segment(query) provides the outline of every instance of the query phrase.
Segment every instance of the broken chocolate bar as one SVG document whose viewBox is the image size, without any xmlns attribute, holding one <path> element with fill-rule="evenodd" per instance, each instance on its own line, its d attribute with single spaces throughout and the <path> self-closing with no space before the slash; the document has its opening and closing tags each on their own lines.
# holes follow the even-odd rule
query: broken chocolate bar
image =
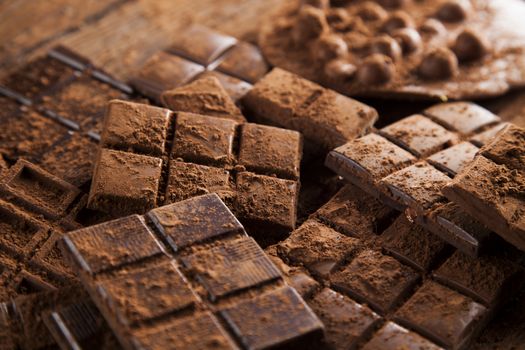
<svg viewBox="0 0 525 350">
<path fill-rule="evenodd" d="M 472 99 L 500 95 L 513 87 L 519 87 L 525 82 L 524 47 L 525 40 L 518 25 L 508 25 L 520 22 L 525 13 L 525 4 L 514 0 L 491 1 L 487 3 L 482 0 L 424 1 L 376 1 L 372 2 L 330 1 L 289 1 L 274 16 L 270 16 L 261 30 L 259 43 L 266 57 L 272 65 L 283 68 L 351 96 L 357 95 L 392 98 L 461 99 Z"/>
<path fill-rule="evenodd" d="M 506 240 L 520 249 L 525 250 L 525 214 L 524 210 L 525 178 L 525 129 L 509 124 L 496 138 L 481 149 L 478 155 L 471 164 L 467 167 L 449 184 L 443 189 L 443 193 L 463 210 L 467 212 Z"/>
<path fill-rule="evenodd" d="M 279 346 L 300 346 L 319 339 L 323 331 L 322 324 L 294 289 L 285 285 L 280 273 L 256 243 L 247 236 L 242 226 L 215 193 L 190 199 L 154 209 L 144 216 L 133 215 L 66 234 L 62 242 L 63 253 L 67 255 L 84 286 L 125 349 L 176 347 L 206 348 L 212 346 L 219 348 L 237 348 L 236 342 L 247 348 L 263 349 Z M 161 241 L 169 242 L 168 248 Z"/>
<path fill-rule="evenodd" d="M 474 104 L 466 102 L 456 102 L 436 105 L 427 109 L 421 114 L 409 116 L 379 130 L 335 149 L 327 156 L 326 165 L 344 178 L 398 210 L 406 210 L 407 215 L 454 246 L 468 254 L 478 255 L 490 236 L 490 231 L 464 211 L 459 210 L 448 202 L 441 192 L 443 188 L 457 173 L 462 171 L 473 159 L 478 149 L 471 141 L 485 131 L 493 129 L 499 122 L 499 118 L 488 111 Z"/>
</svg>

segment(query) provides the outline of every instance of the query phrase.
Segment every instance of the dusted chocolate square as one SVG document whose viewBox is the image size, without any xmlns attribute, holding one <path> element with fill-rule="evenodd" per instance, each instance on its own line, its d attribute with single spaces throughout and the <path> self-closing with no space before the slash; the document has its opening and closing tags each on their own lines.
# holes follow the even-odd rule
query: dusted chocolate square
<svg viewBox="0 0 525 350">
<path fill-rule="evenodd" d="M 112 269 L 124 264 L 128 264 L 140 261 L 150 257 L 162 254 L 163 250 L 160 244 L 146 225 L 143 219 L 137 215 L 131 216 L 100 224 L 75 231 L 67 235 L 64 239 L 64 249 L 75 258 L 83 271 L 93 275 Z"/>
<path fill-rule="evenodd" d="M 471 140 L 476 146 L 480 147 L 492 141 L 509 123 L 500 123 L 493 127 L 492 127 L 481 133 L 474 135 Z"/>
<path fill-rule="evenodd" d="M 181 158 L 187 162 L 194 162 L 199 164 L 223 166 L 234 163 L 233 146 L 236 129 L 238 124 L 231 120 L 206 116 L 192 113 L 178 112 L 176 117 L 175 134 L 171 154 L 171 158 Z"/>
<path fill-rule="evenodd" d="M 394 317 L 397 322 L 411 329 L 413 329 L 443 347 L 456 349 L 461 348 L 467 344 L 470 339 L 474 336 L 483 324 L 483 319 L 486 315 L 487 309 L 482 305 L 475 302 L 471 299 L 448 288 L 433 282 L 428 281 L 398 310 Z"/>
<path fill-rule="evenodd" d="M 244 229 L 232 213 L 219 198 L 216 194 L 209 194 L 151 210 L 148 215 L 158 229 L 164 236 L 174 250 L 178 250 L 192 244 L 225 235 L 243 233 Z"/>
<path fill-rule="evenodd" d="M 373 337 L 369 342 L 365 344 L 362 350 L 377 350 L 384 349 L 407 350 L 442 350 L 442 348 L 433 343 L 414 332 L 408 330 L 389 320 Z"/>
<path fill-rule="evenodd" d="M 221 59 L 221 61 L 217 68 L 219 70 L 225 73 L 239 78 L 250 83 L 255 83 L 263 77 L 268 72 L 269 67 L 259 49 L 255 46 L 246 42 L 240 42 L 225 53 Z"/>
<path fill-rule="evenodd" d="M 334 274 L 331 280 L 334 288 L 346 293 L 356 300 L 369 305 L 374 309 L 384 314 L 388 312 L 404 298 L 414 286 L 420 276 L 411 268 L 403 265 L 393 258 L 372 250 L 365 250 L 358 255 L 351 263 L 342 270 Z"/>
<path fill-rule="evenodd" d="M 462 143 L 455 145 L 440 152 L 434 154 L 427 159 L 429 163 L 430 163 L 442 171 L 448 174 L 452 177 L 463 170 L 465 166 L 469 164 L 474 158 L 479 149 L 469 142 L 462 142 Z"/>
<path fill-rule="evenodd" d="M 220 315 L 233 330 L 243 346 L 247 349 L 263 349 L 285 345 L 291 348 L 303 348 L 313 340 L 319 339 L 324 329 L 323 324 L 302 300 L 295 290 L 289 287 L 284 287 L 235 304 L 220 311 Z"/>
<path fill-rule="evenodd" d="M 206 71 L 197 78 L 198 79 L 206 77 L 213 77 L 217 78 L 234 102 L 238 103 L 238 102 L 252 87 L 252 85 L 246 82 L 239 79 L 226 74 L 222 73 L 218 71 Z"/>
<path fill-rule="evenodd" d="M 188 285 L 186 280 L 180 272 L 173 261 L 168 261 L 162 264 L 129 272 L 122 276 L 103 280 L 97 283 L 97 291 L 100 295 L 111 307 L 116 314 L 127 324 L 132 324 L 149 320 L 191 307 L 197 302 L 197 298 Z"/>
<path fill-rule="evenodd" d="M 298 179 L 300 172 L 300 163 L 302 155 L 302 141 L 301 134 L 297 132 L 289 130 L 256 124 L 246 123 L 241 126 L 239 160 L 239 164 L 243 165 L 247 170 L 259 173 L 293 179 Z"/>
<path fill-rule="evenodd" d="M 304 266 L 314 273 L 322 277 L 326 277 L 347 259 L 354 254 L 360 246 L 360 240 L 343 235 L 332 229 L 314 220 L 307 220 L 285 240 L 279 243 L 277 247 L 279 254 L 294 263 Z"/>
<path fill-rule="evenodd" d="M 189 163 L 175 161 L 171 160 L 169 168 L 168 182 L 166 192 L 166 203 L 171 203 L 210 193 L 216 193 L 224 202 L 231 203 L 234 196 L 234 191 L 230 183 L 230 173 L 225 169 Z"/>
<path fill-rule="evenodd" d="M 212 76 L 202 77 L 186 85 L 172 89 L 167 89 L 162 94 L 162 104 L 176 112 L 186 112 L 205 115 L 230 119 L 238 122 L 242 122 L 246 121 L 242 113 L 233 101 L 218 79 Z"/>
<path fill-rule="evenodd" d="M 159 102 L 162 92 L 183 85 L 190 81 L 199 74 L 205 70 L 203 66 L 174 55 L 161 51 L 149 58 L 131 80 L 134 87 L 143 94 Z"/>
<path fill-rule="evenodd" d="M 209 28 L 199 25 L 193 25 L 188 29 L 183 31 L 174 38 L 175 44 L 171 46 L 168 50 L 174 53 L 201 64 L 207 66 L 214 62 L 218 58 L 229 48 L 234 45 L 237 41 L 235 38 L 221 34 Z"/>
<path fill-rule="evenodd" d="M 101 149 L 94 173 L 88 201 L 89 208 L 103 211 L 110 214 L 120 216 L 126 213 L 143 213 L 152 208 L 156 205 L 159 182 L 161 173 L 162 159 L 130 153 L 105 149 Z"/>
<path fill-rule="evenodd" d="M 374 328 L 380 320 L 380 316 L 375 313 L 366 307 L 330 289 L 325 288 L 314 297 L 309 303 L 314 311 L 325 325 L 325 341 L 332 349 L 348 349 L 355 348 L 368 336 L 372 333 Z"/>
<path fill-rule="evenodd" d="M 452 103 L 438 104 L 427 109 L 423 112 L 428 116 L 449 129 L 456 131 L 462 134 L 469 134 L 478 130 L 485 126 L 499 122 L 500 118 L 481 106 L 470 102 L 454 102 Z"/>
<path fill-rule="evenodd" d="M 418 156 L 427 156 L 443 149 L 453 144 L 457 141 L 457 136 L 429 119 L 421 115 L 413 115 L 381 129 L 380 132 L 383 136 L 414 154 Z"/>
<path fill-rule="evenodd" d="M 498 164 L 506 165 L 510 169 L 515 169 L 521 171 L 525 171 L 525 129 L 512 124 L 511 124 L 502 130 L 498 137 L 494 139 L 483 147 L 481 151 L 482 155 L 487 158 Z"/>
<path fill-rule="evenodd" d="M 169 110 L 152 106 L 120 100 L 113 100 L 108 104 L 101 141 L 102 147 L 110 147 L 126 151 L 141 153 L 149 155 L 158 156 L 163 154 L 167 135 L 167 131 L 171 114 Z"/>
<path fill-rule="evenodd" d="M 252 238 L 241 238 L 236 240 L 227 242 L 209 249 L 202 249 L 190 255 L 182 257 L 182 261 L 185 267 L 196 274 L 198 280 L 208 292 L 211 301 L 215 301 L 219 298 L 246 289 L 255 287 L 273 280 L 281 278 L 281 274 L 277 268 Z"/>
</svg>

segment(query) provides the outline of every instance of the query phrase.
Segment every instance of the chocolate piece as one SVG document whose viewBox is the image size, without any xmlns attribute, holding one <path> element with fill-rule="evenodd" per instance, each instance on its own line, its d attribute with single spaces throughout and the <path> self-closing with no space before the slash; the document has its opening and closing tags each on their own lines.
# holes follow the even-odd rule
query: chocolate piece
<svg viewBox="0 0 525 350">
<path fill-rule="evenodd" d="M 486 315 L 487 309 L 483 306 L 464 296 L 454 291 L 433 282 L 426 282 L 398 311 L 395 316 L 395 321 L 409 328 L 414 330 L 440 345 L 449 348 L 457 349 L 466 346 L 471 339 L 479 332 L 483 323 L 483 319 Z"/>
<path fill-rule="evenodd" d="M 434 344 L 421 336 L 402 327 L 393 322 L 388 321 L 362 349 L 365 350 L 379 350 L 388 348 L 394 350 L 441 350 L 442 348 Z"/>
<path fill-rule="evenodd" d="M 365 250 L 358 255 L 352 262 L 341 271 L 334 274 L 331 280 L 334 288 L 342 291 L 358 301 L 370 305 L 373 309 L 383 313 L 388 312 L 405 297 L 420 277 L 414 270 L 401 264 L 393 258 L 371 250 Z"/>
<path fill-rule="evenodd" d="M 463 142 L 461 143 L 434 154 L 428 158 L 429 163 L 430 163 L 441 171 L 452 177 L 463 170 L 474 158 L 479 149 L 475 146 L 468 142 Z"/>
<path fill-rule="evenodd" d="M 325 288 L 309 303 L 326 327 L 325 342 L 332 348 L 337 349 L 354 348 L 370 334 L 380 318 L 377 314 L 365 307 L 342 295 L 327 288 Z"/>
<path fill-rule="evenodd" d="M 355 254 L 359 245 L 359 240 L 345 236 L 330 228 L 313 220 L 308 220 L 296 230 L 285 240 L 277 245 L 277 249 L 280 255 L 285 257 L 294 263 L 302 265 L 309 269 L 313 273 L 325 277 L 332 273 L 335 269 L 343 264 L 351 255 Z"/>
<path fill-rule="evenodd" d="M 259 120 L 268 121 L 272 124 L 299 131 L 309 140 L 322 149 L 333 148 L 366 132 L 377 119 L 377 114 L 375 110 L 361 103 L 338 94 L 283 70 L 276 68 L 257 83 L 242 100 L 245 105 Z"/>
<path fill-rule="evenodd" d="M 463 134 L 469 134 L 478 131 L 482 128 L 500 121 L 500 118 L 484 108 L 473 103 L 467 102 L 453 102 L 449 103 L 436 105 L 425 110 L 424 112 L 427 116 L 446 127 L 447 129 L 459 132 Z"/>
<path fill-rule="evenodd" d="M 345 57 L 348 53 L 348 46 L 341 36 L 334 34 L 325 34 L 318 38 L 313 44 L 311 49 L 314 59 L 322 62 Z"/>
<path fill-rule="evenodd" d="M 215 77 L 205 77 L 196 80 L 184 86 L 163 92 L 161 97 L 163 105 L 177 112 L 188 112 L 225 118 L 234 120 L 242 123 L 245 119 L 240 110 L 235 105 L 226 91 Z"/>
<path fill-rule="evenodd" d="M 209 65 L 213 62 L 229 48 L 236 44 L 237 40 L 235 38 L 223 35 L 206 27 L 198 25 L 193 25 L 175 38 L 175 44 L 170 47 L 168 51 L 205 66 Z"/>
<path fill-rule="evenodd" d="M 222 58 L 220 63 L 217 68 L 218 70 L 241 79 L 251 84 L 255 83 L 265 75 L 269 68 L 258 48 L 250 43 L 241 42 L 226 52 Z"/>
<path fill-rule="evenodd" d="M 310 342 L 309 338 L 317 339 L 324 326 L 314 315 L 310 308 L 302 302 L 301 298 L 293 288 L 285 287 L 237 304 L 220 311 L 221 315 L 229 326 L 233 329 L 236 335 L 247 349 L 261 349 L 279 346 L 296 347 L 306 346 Z M 304 335 L 298 339 L 297 334 Z M 284 323 L 288 327 L 281 327 Z"/>
<path fill-rule="evenodd" d="M 476 99 L 500 95 L 512 88 L 523 85 L 525 68 L 522 62 L 525 52 L 523 45 L 525 40 L 521 34 L 520 26 L 508 23 L 519 23 L 525 12 L 525 5 L 512 0 L 487 5 L 483 0 L 439 1 L 430 2 L 409 0 L 363 1 L 333 0 L 321 7 L 317 1 L 315 7 L 301 1 L 293 1 L 282 6 L 276 14 L 267 18 L 260 32 L 259 43 L 265 56 L 273 66 L 282 68 L 349 96 L 356 96 L 397 99 L 401 98 L 442 100 Z M 357 70 L 357 74 L 337 77 L 328 67 L 335 57 L 343 58 Z M 340 50 L 323 50 L 327 43 L 326 38 L 341 38 Z M 378 53 L 384 56 L 369 56 Z"/>
<path fill-rule="evenodd" d="M 479 147 L 480 147 L 488 143 L 492 140 L 508 125 L 510 124 L 506 123 L 501 123 L 485 131 L 473 136 L 471 140 L 472 143 Z"/>
<path fill-rule="evenodd" d="M 525 143 L 525 129 L 511 124 L 502 131 L 497 138 L 494 138 L 492 142 L 486 145 L 480 152 L 483 156 L 495 162 L 495 163 L 504 165 L 511 169 L 521 170 L 525 170 L 525 156 L 522 151 Z"/>
<path fill-rule="evenodd" d="M 246 82 L 218 71 L 207 71 L 197 77 L 197 79 L 201 78 L 210 77 L 214 77 L 218 79 L 220 83 L 231 97 L 233 101 L 237 103 L 252 87 L 252 85 Z"/>
<path fill-rule="evenodd" d="M 74 279 L 74 274 L 63 257 L 58 244 L 60 239 L 62 238 L 62 233 L 55 231 L 50 236 L 40 248 L 38 251 L 29 262 L 30 266 L 43 271 L 50 275 L 52 275 L 58 280 L 66 282 Z"/>
</svg>

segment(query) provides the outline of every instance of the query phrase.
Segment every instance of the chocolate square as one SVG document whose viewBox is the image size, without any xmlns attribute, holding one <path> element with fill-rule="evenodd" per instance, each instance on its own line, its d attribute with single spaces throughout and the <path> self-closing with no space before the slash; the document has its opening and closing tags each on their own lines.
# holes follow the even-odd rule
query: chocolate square
<svg viewBox="0 0 525 350">
<path fill-rule="evenodd" d="M 480 147 L 490 142 L 508 125 L 510 124 L 507 123 L 500 123 L 493 127 L 488 129 L 485 131 L 481 133 L 477 134 L 472 137 L 471 142 L 475 144 L 476 146 Z"/>
<path fill-rule="evenodd" d="M 230 307 L 223 309 L 220 314 L 238 337 L 242 345 L 247 349 L 263 349 L 285 345 L 291 348 L 303 348 L 314 340 L 320 339 L 324 328 L 322 323 L 302 300 L 295 290 L 289 287 L 284 287 L 279 289 L 242 301 Z"/>
<path fill-rule="evenodd" d="M 121 321 L 127 324 L 131 324 L 152 319 L 191 307 L 197 302 L 197 298 L 182 275 L 173 262 L 169 261 L 165 263 L 143 269 L 130 271 L 121 277 L 105 279 L 97 284 L 97 291 Z"/>
<path fill-rule="evenodd" d="M 451 179 L 430 165 L 424 162 L 420 162 L 390 175 L 382 180 L 381 183 L 388 188 L 393 199 L 404 205 L 414 208 L 418 210 L 427 209 L 437 202 L 445 200 L 444 196 L 441 194 L 441 190 Z"/>
<path fill-rule="evenodd" d="M 525 129 L 512 124 L 510 124 L 500 132 L 499 136 L 489 143 L 484 146 L 481 151 L 482 155 L 487 158 L 498 164 L 502 164 L 508 167 L 508 168 L 523 171 L 525 170 Z"/>
<path fill-rule="evenodd" d="M 219 33 L 207 27 L 199 25 L 193 25 L 188 29 L 183 31 L 175 37 L 175 44 L 168 49 L 169 51 L 205 66 L 209 65 L 222 55 L 227 49 L 234 45 L 237 41 L 235 38 Z"/>
<path fill-rule="evenodd" d="M 469 142 L 462 142 L 462 143 L 455 145 L 440 152 L 434 154 L 427 159 L 429 163 L 430 163 L 442 171 L 448 174 L 452 177 L 463 170 L 474 158 L 479 149 Z"/>
<path fill-rule="evenodd" d="M 180 249 L 192 244 L 229 234 L 239 234 L 244 232 L 243 227 L 216 194 L 203 195 L 205 196 L 196 197 L 180 202 L 151 210 L 148 215 L 158 229 L 164 236 L 174 250 Z"/>
<path fill-rule="evenodd" d="M 332 229 L 314 220 L 307 220 L 285 240 L 278 245 L 278 250 L 280 254 L 294 263 L 307 267 L 311 271 L 315 274 L 326 277 L 352 255 L 356 252 L 360 245 L 360 240 L 343 235 Z"/>
<path fill-rule="evenodd" d="M 82 229 L 69 233 L 64 238 L 64 248 L 76 261 L 82 271 L 93 275 L 108 270 L 127 264 L 140 261 L 163 253 L 162 247 L 153 234 L 145 224 L 143 220 L 140 216 L 135 215 L 123 218 Z"/>
<path fill-rule="evenodd" d="M 181 158 L 185 161 L 190 162 L 194 162 L 206 165 L 213 165 L 222 166 L 234 163 L 233 146 L 236 128 L 238 124 L 234 121 L 220 118 L 216 118 L 192 113 L 178 112 L 176 119 L 175 133 L 171 156 L 173 158 Z"/>
<path fill-rule="evenodd" d="M 370 334 L 380 319 L 378 315 L 369 309 L 342 295 L 327 288 L 325 288 L 312 299 L 309 304 L 325 325 L 325 341 L 332 349 L 347 349 L 354 348 Z"/>
<path fill-rule="evenodd" d="M 72 279 L 75 275 L 71 268 L 67 263 L 59 247 L 60 241 L 63 235 L 62 233 L 55 231 L 51 235 L 41 247 L 35 255 L 30 261 L 30 266 L 38 268 L 50 273 L 58 279 L 66 280 L 68 279 Z"/>
<path fill-rule="evenodd" d="M 241 130 L 240 142 L 239 163 L 244 166 L 247 170 L 268 175 L 275 175 L 290 179 L 298 179 L 302 154 L 302 140 L 301 135 L 297 132 L 289 130 L 255 124 L 247 123 L 242 125 Z"/>
<path fill-rule="evenodd" d="M 157 194 L 161 172 L 162 160 L 158 158 L 105 149 L 101 149 L 98 161 L 96 165 L 88 201 L 88 207 L 106 212 L 113 215 L 122 215 L 128 213 L 138 212 L 142 213 L 156 206 Z M 126 178 L 126 182 L 121 180 Z"/>
<path fill-rule="evenodd" d="M 152 106 L 120 100 L 112 100 L 108 105 L 104 123 L 103 132 L 101 138 L 101 146 L 106 147 L 115 148 L 125 151 L 141 153 L 154 156 L 160 156 L 164 151 L 168 126 L 171 115 L 169 110 Z"/>
<path fill-rule="evenodd" d="M 248 172 L 242 172 L 237 174 L 237 210 L 240 218 L 250 224 L 258 225 L 260 229 L 266 228 L 276 234 L 280 232 L 289 232 L 295 228 L 296 218 L 296 209 L 298 192 L 297 183 L 294 181 L 280 179 L 262 175 L 258 175 Z"/>
<path fill-rule="evenodd" d="M 420 277 L 413 269 L 403 265 L 393 258 L 372 250 L 364 250 L 347 266 L 342 270 L 334 274 L 331 280 L 333 287 L 349 295 L 357 301 L 368 304 L 372 308 L 383 314 L 388 312 L 401 301 L 415 284 Z"/>
<path fill-rule="evenodd" d="M 259 49 L 255 46 L 246 42 L 240 42 L 225 53 L 221 59 L 221 61 L 217 68 L 219 70 L 225 73 L 239 78 L 253 84 L 263 77 L 269 69 L 269 67 Z"/>
<path fill-rule="evenodd" d="M 185 84 L 190 81 L 199 74 L 205 70 L 203 66 L 174 55 L 161 51 L 149 58 L 135 76 L 130 80 L 134 87 L 143 94 L 159 102 L 162 92 Z"/>
<path fill-rule="evenodd" d="M 480 129 L 485 126 L 499 122 L 500 118 L 481 106 L 470 102 L 454 102 L 450 103 L 438 104 L 427 109 L 423 112 L 428 116 L 449 129 L 456 131 L 462 134 L 469 134 Z"/>
<path fill-rule="evenodd" d="M 457 141 L 457 136 L 429 119 L 421 115 L 412 115 L 381 129 L 380 133 L 385 137 L 417 156 L 427 156 L 443 149 L 453 144 Z"/>
<path fill-rule="evenodd" d="M 442 348 L 438 346 L 414 332 L 408 330 L 391 321 L 388 321 L 361 350 L 397 349 L 398 350 L 442 350 Z"/>
<path fill-rule="evenodd" d="M 277 279 L 281 278 L 281 274 L 277 268 L 252 238 L 245 237 L 237 240 L 224 242 L 223 244 L 207 249 L 203 249 L 184 257 L 181 259 L 185 267 L 194 272 L 198 281 L 204 286 L 208 293 L 210 300 L 215 301 L 220 298 L 227 295 L 264 284 Z"/>
<path fill-rule="evenodd" d="M 233 341 L 213 314 L 209 312 L 204 312 L 199 314 L 183 317 L 170 321 L 148 326 L 143 329 L 133 331 L 132 336 L 132 340 L 134 344 L 145 349 L 205 349 L 212 348 L 218 350 L 234 350 L 238 349 Z"/>
<path fill-rule="evenodd" d="M 238 102 L 252 87 L 252 85 L 246 82 L 226 74 L 216 71 L 206 71 L 197 78 L 213 77 L 217 78 L 234 102 L 238 103 Z"/>
<path fill-rule="evenodd" d="M 396 312 L 395 321 L 407 327 L 414 330 L 440 345 L 449 348 L 461 348 L 466 345 L 472 336 L 474 336 L 479 329 L 483 324 L 483 319 L 486 314 L 487 310 L 484 306 L 473 301 L 473 300 L 437 283 L 428 281 Z"/>
<path fill-rule="evenodd" d="M 170 161 L 169 175 L 166 193 L 166 204 L 176 202 L 197 196 L 204 195 L 210 193 L 215 193 L 224 201 L 229 203 L 233 200 L 234 192 L 230 182 L 230 173 L 225 169 L 183 162 Z"/>
</svg>

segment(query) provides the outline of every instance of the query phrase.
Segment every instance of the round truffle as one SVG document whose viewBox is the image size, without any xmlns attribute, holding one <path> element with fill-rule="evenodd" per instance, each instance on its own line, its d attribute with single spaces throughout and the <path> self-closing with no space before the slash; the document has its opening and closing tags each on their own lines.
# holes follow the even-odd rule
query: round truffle
<svg viewBox="0 0 525 350">
<path fill-rule="evenodd" d="M 370 1 L 365 1 L 357 10 L 355 14 L 365 21 L 371 21 L 384 20 L 388 15 L 387 11 L 378 4 L 374 2 Z"/>
<path fill-rule="evenodd" d="M 432 36 L 445 34 L 447 30 L 443 24 L 443 23 L 438 20 L 433 18 L 429 18 L 423 22 L 419 28 L 420 34 Z"/>
<path fill-rule="evenodd" d="M 390 34 L 394 31 L 401 28 L 413 27 L 414 23 L 412 17 L 407 13 L 399 10 L 392 13 L 384 22 L 381 27 L 382 31 Z"/>
<path fill-rule="evenodd" d="M 394 75 L 395 68 L 391 59 L 385 55 L 379 54 L 373 54 L 375 55 L 368 56 L 363 62 L 358 69 L 356 74 L 358 82 L 364 85 L 376 85 L 388 83 L 390 81 L 391 81 Z"/>
<path fill-rule="evenodd" d="M 382 35 L 373 39 L 369 46 L 369 54 L 381 54 L 385 55 L 389 57 L 394 61 L 399 60 L 402 54 L 401 48 L 397 41 L 393 38 L 387 35 Z"/>
<path fill-rule="evenodd" d="M 470 8 L 470 4 L 465 1 L 451 0 L 443 2 L 437 11 L 436 16 L 439 19 L 444 22 L 448 22 L 452 23 L 464 21 L 468 15 Z"/>
<path fill-rule="evenodd" d="M 328 30 L 328 24 L 323 11 L 309 5 L 305 5 L 300 10 L 292 31 L 292 36 L 295 43 L 300 45 L 308 42 L 321 36 L 324 32 Z"/>
<path fill-rule="evenodd" d="M 348 47 L 344 39 L 340 35 L 327 33 L 323 35 L 318 39 L 315 42 L 311 47 L 311 54 L 315 61 L 326 62 L 335 58 L 338 58 L 346 56 L 348 52 Z"/>
<path fill-rule="evenodd" d="M 426 54 L 418 68 L 419 75 L 424 79 L 433 80 L 446 79 L 455 76 L 458 72 L 458 62 L 457 58 L 453 52 L 447 48 L 436 48 Z"/>
<path fill-rule="evenodd" d="M 325 75 L 330 79 L 337 80 L 346 80 L 351 79 L 355 76 L 356 70 L 356 66 L 345 59 L 335 59 L 330 61 L 325 65 L 324 70 Z"/>
<path fill-rule="evenodd" d="M 407 55 L 417 51 L 421 48 L 422 44 L 421 36 L 416 29 L 410 28 L 401 28 L 393 32 L 393 36 L 397 41 L 401 47 L 403 54 Z"/>
<path fill-rule="evenodd" d="M 452 47 L 452 49 L 458 58 L 460 62 L 463 62 L 477 60 L 481 58 L 486 54 L 487 50 L 487 44 L 484 38 L 478 33 L 470 29 L 466 29 L 458 35 Z"/>
</svg>

